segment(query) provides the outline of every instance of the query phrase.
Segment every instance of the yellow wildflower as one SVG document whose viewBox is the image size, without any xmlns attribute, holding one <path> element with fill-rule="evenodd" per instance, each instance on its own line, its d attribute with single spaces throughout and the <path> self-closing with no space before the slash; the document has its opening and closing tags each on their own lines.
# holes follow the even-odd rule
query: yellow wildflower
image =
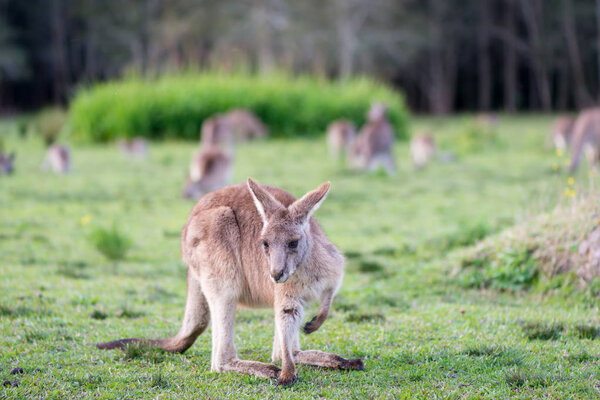
<svg viewBox="0 0 600 400">
<path fill-rule="evenodd" d="M 552 167 L 553 171 L 557 171 L 558 169 L 558 164 L 554 163 Z"/>
<path fill-rule="evenodd" d="M 562 157 L 563 155 L 563 151 L 561 149 L 557 149 L 556 151 L 556 155 L 559 157 Z"/>
<path fill-rule="evenodd" d="M 84 226 L 88 224 L 91 220 L 91 216 L 88 214 L 87 214 L 83 216 L 80 221 L 81 225 Z"/>
<path fill-rule="evenodd" d="M 573 177 L 569 177 L 567 181 L 568 185 L 574 185 L 574 179 Z"/>
<path fill-rule="evenodd" d="M 573 189 L 568 188 L 566 189 L 565 190 L 565 195 L 570 198 L 572 198 L 576 196 L 576 191 Z"/>
</svg>

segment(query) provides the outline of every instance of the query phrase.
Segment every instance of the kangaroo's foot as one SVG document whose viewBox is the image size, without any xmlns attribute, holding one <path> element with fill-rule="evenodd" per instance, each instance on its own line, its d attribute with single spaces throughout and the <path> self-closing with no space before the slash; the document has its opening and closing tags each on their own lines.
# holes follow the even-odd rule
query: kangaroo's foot
<svg viewBox="0 0 600 400">
<path fill-rule="evenodd" d="M 328 368 L 347 370 L 364 370 L 364 364 L 362 359 L 346 359 L 338 355 L 315 350 L 309 350 L 305 351 L 300 351 L 295 354 L 295 361 L 300 364 L 310 365 Z"/>
<path fill-rule="evenodd" d="M 234 359 L 221 366 L 220 371 L 225 371 L 234 372 L 252 375 L 260 377 L 273 379 L 278 378 L 281 372 L 280 368 L 274 365 L 255 361 L 241 360 Z"/>
</svg>

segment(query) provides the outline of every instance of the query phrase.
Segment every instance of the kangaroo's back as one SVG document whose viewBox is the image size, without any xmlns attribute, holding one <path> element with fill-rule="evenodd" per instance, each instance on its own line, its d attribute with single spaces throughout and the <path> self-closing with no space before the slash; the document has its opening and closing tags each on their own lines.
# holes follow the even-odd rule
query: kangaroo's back
<svg viewBox="0 0 600 400">
<path fill-rule="evenodd" d="M 592 154 L 590 162 L 595 166 L 598 162 L 598 154 L 600 150 L 600 108 L 591 108 L 581 112 L 576 121 L 573 129 L 572 148 L 572 155 L 570 167 L 570 171 L 573 172 L 578 166 L 583 151 L 588 148 Z"/>
</svg>

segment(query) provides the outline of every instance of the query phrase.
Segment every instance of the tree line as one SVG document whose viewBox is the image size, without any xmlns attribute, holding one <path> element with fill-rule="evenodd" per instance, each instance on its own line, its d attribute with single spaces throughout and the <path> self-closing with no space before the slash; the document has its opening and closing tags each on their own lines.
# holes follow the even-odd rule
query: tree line
<svg viewBox="0 0 600 400">
<path fill-rule="evenodd" d="M 281 69 L 297 74 L 308 73 L 340 80 L 356 75 L 367 74 L 401 88 L 411 109 L 442 114 L 460 110 L 503 110 L 509 112 L 524 110 L 562 110 L 577 109 L 596 104 L 600 90 L 600 0 L 272 0 L 0 0 L 0 111 L 31 109 L 68 102 L 79 86 L 135 73 L 150 77 L 187 70 L 208 68 L 228 71 L 242 68 L 262 75 Z"/>
</svg>

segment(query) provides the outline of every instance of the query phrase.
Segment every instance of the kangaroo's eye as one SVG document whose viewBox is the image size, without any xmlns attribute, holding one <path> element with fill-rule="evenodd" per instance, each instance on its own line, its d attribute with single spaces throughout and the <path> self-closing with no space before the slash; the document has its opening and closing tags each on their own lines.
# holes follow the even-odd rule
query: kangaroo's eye
<svg viewBox="0 0 600 400">
<path fill-rule="evenodd" d="M 298 240 L 293 240 L 295 241 L 290 241 L 288 244 L 288 248 L 294 249 L 298 247 Z"/>
<path fill-rule="evenodd" d="M 269 247 L 269 243 L 267 241 L 263 241 L 262 246 L 263 244 L 264 249 L 268 249 Z"/>
</svg>

